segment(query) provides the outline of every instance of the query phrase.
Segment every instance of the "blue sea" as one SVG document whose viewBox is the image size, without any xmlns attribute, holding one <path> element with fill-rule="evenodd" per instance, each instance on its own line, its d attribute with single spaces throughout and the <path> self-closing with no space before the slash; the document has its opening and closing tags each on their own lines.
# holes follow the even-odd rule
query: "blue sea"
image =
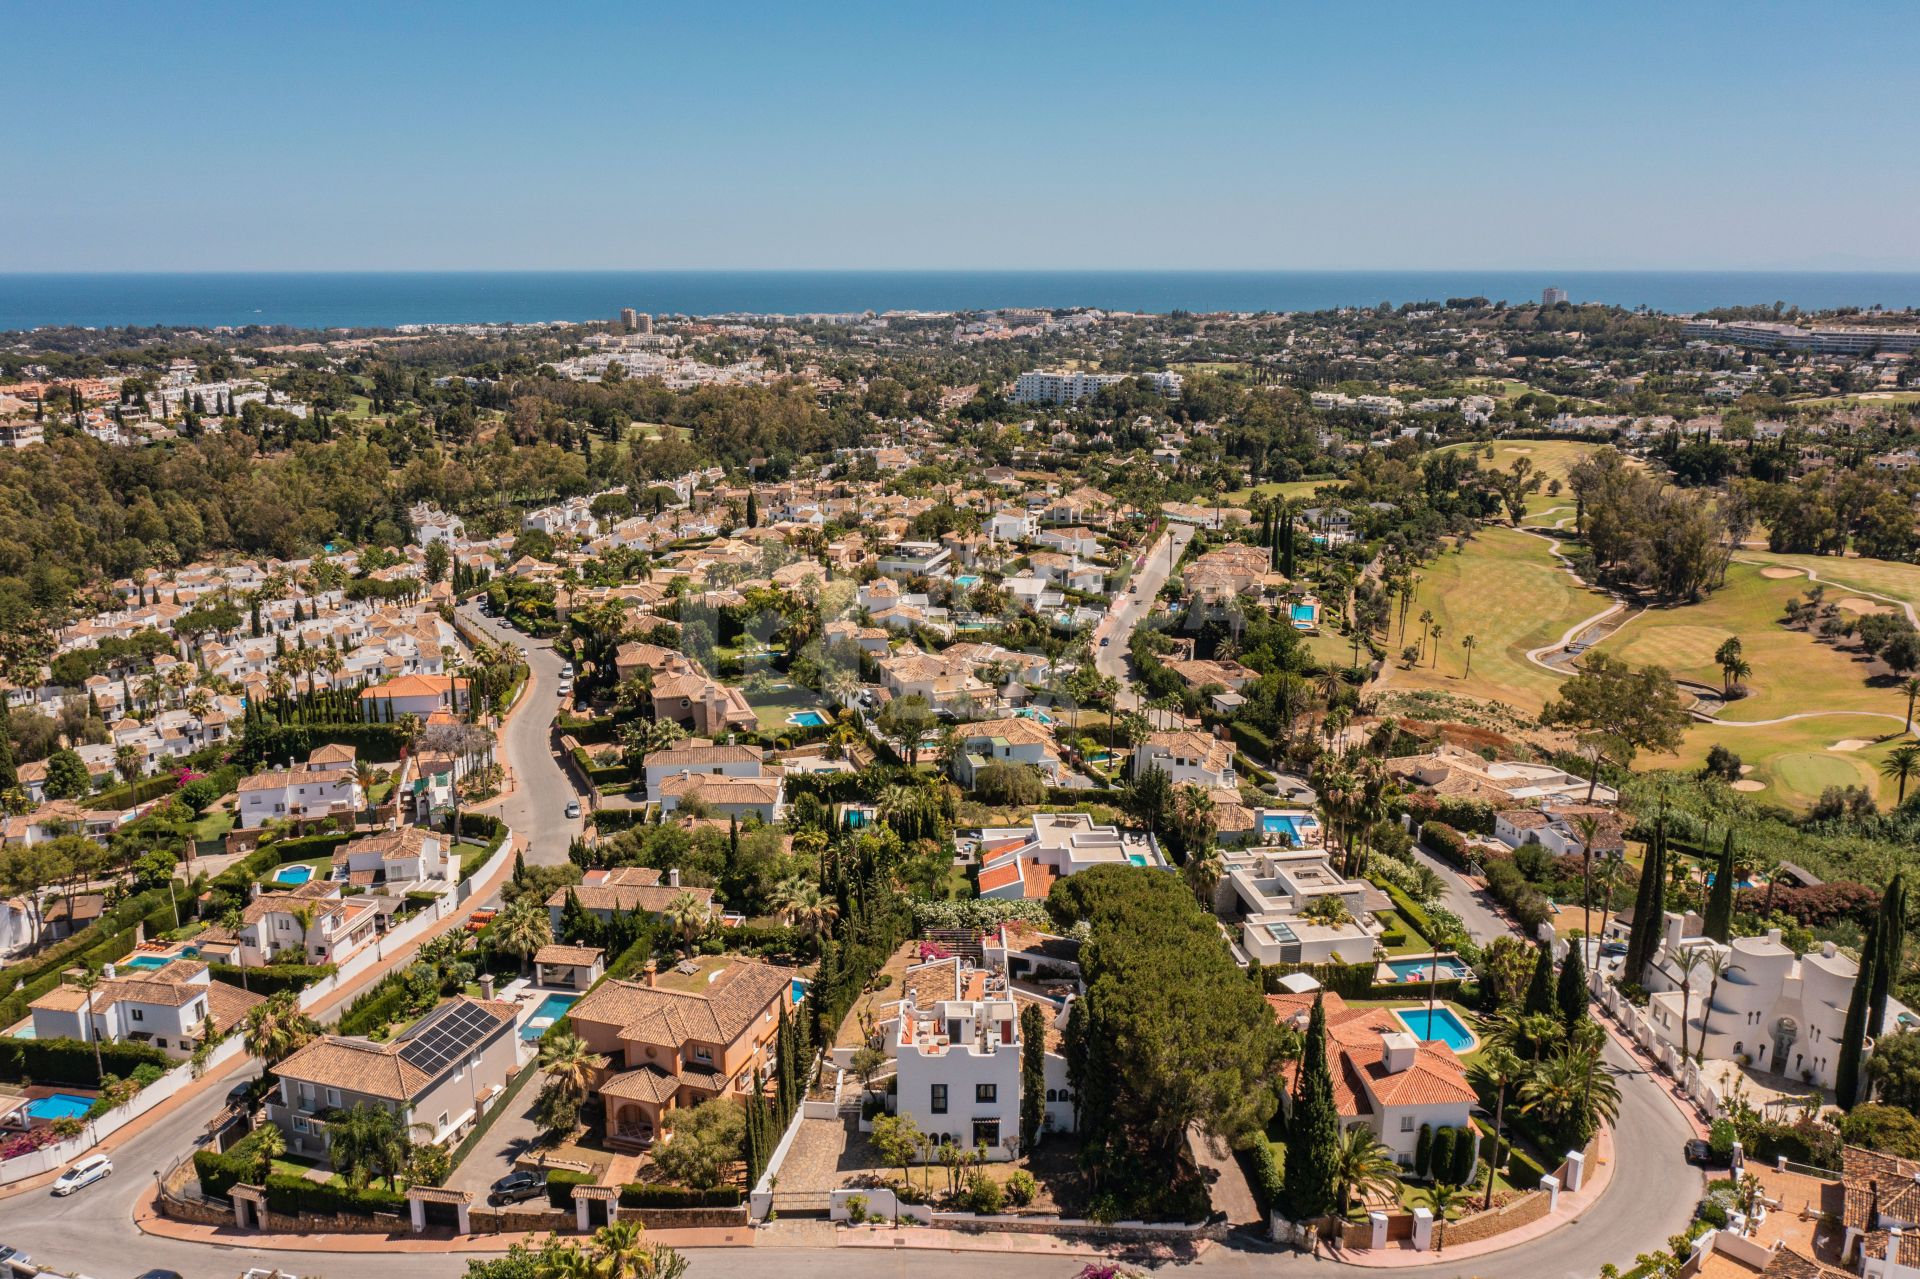
<svg viewBox="0 0 1920 1279">
<path fill-rule="evenodd" d="M 1460 271 L 1082 271 L 682 271 L 72 274 L 0 274 L 0 332 L 60 324 L 97 327 L 278 325 L 316 329 L 434 323 L 573 321 L 613 318 L 623 306 L 658 315 L 780 314 L 800 315 L 899 310 L 974 310 L 1007 306 L 1100 308 L 1143 312 L 1298 311 L 1475 296 L 1515 302 L 1538 299 L 1544 286 L 1564 287 L 1575 302 L 1599 302 L 1679 314 L 1721 306 L 1784 303 L 1810 309 L 1850 306 L 1920 307 L 1920 273 Z"/>
</svg>

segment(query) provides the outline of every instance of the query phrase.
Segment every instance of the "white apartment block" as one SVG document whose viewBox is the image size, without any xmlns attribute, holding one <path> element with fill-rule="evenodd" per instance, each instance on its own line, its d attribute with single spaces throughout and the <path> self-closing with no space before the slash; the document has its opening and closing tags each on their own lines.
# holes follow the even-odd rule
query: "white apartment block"
<svg viewBox="0 0 1920 1279">
<path fill-rule="evenodd" d="M 1165 399 L 1178 400 L 1184 383 L 1180 374 L 1168 372 L 1155 372 L 1136 375 L 1051 371 L 1028 371 L 1017 377 L 1013 397 L 1015 403 L 1035 404 L 1074 405 L 1097 394 L 1101 389 L 1124 382 L 1129 376 L 1137 376 Z"/>
</svg>

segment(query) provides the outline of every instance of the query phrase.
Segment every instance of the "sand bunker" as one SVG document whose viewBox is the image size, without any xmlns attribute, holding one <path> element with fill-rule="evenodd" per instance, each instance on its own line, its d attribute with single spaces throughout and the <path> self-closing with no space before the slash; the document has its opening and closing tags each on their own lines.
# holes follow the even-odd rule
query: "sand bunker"
<svg viewBox="0 0 1920 1279">
<path fill-rule="evenodd" d="M 1763 578 L 1772 579 L 1785 579 L 1806 576 L 1803 572 L 1799 570 L 1780 566 L 1767 566 L 1760 569 L 1760 574 Z"/>
<path fill-rule="evenodd" d="M 1863 614 L 1890 613 L 1894 611 L 1893 607 L 1887 604 L 1855 597 L 1840 599 L 1837 603 L 1839 608 Z"/>
<path fill-rule="evenodd" d="M 1751 764 L 1742 764 L 1739 770 L 1742 776 L 1750 775 L 1755 769 L 1755 765 Z"/>
<path fill-rule="evenodd" d="M 1730 783 L 1730 789 L 1741 792 L 1757 792 L 1765 789 L 1764 783 L 1747 779 L 1742 779 Z"/>
<path fill-rule="evenodd" d="M 1836 742 L 1825 749 L 1838 752 L 1860 750 L 1873 744 L 1870 740 L 1848 738 Z"/>
</svg>

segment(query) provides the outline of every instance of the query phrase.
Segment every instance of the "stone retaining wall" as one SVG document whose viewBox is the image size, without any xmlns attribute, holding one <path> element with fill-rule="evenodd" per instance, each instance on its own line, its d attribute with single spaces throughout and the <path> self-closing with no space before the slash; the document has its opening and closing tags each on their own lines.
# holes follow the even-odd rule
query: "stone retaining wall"
<svg viewBox="0 0 1920 1279">
<path fill-rule="evenodd" d="M 1551 1198 L 1547 1191 L 1534 1191 L 1496 1209 L 1446 1223 L 1436 1231 L 1443 1246 L 1450 1247 L 1491 1238 L 1523 1225 L 1539 1220 L 1548 1214 Z"/>
<path fill-rule="evenodd" d="M 1199 1239 L 1221 1241 L 1227 1237 L 1228 1227 L 1223 1221 L 1188 1227 L 1177 1225 L 1149 1223 L 1118 1223 L 1104 1224 L 1086 1221 L 1067 1221 L 1045 1216 L 1022 1218 L 1005 1216 L 985 1217 L 959 1213 L 934 1213 L 934 1226 L 966 1232 L 1040 1234 L 1099 1242 L 1159 1242 L 1172 1244 Z"/>
</svg>

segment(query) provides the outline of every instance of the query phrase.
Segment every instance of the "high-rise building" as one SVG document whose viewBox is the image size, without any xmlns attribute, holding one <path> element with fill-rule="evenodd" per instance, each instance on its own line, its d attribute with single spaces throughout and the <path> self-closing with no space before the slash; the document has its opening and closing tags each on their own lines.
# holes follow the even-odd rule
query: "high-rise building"
<svg viewBox="0 0 1920 1279">
<path fill-rule="evenodd" d="M 653 330 L 653 317 L 648 313 L 639 313 L 633 327 L 636 332 L 642 334 L 651 334 Z"/>
<path fill-rule="evenodd" d="M 638 329 L 638 317 L 635 308 L 623 308 L 620 313 L 620 323 L 625 331 L 632 332 Z"/>
<path fill-rule="evenodd" d="M 1542 292 L 1542 306 L 1552 306 L 1568 302 L 1568 294 L 1565 289 L 1548 285 Z"/>
<path fill-rule="evenodd" d="M 1017 403 L 1076 404 L 1095 395 L 1102 389 L 1123 382 L 1130 375 L 1045 371 L 1030 371 L 1018 375 L 1012 400 Z M 1138 375 L 1142 381 L 1166 399 L 1180 399 L 1183 383 L 1181 375 L 1169 372 L 1151 372 Z"/>
</svg>

